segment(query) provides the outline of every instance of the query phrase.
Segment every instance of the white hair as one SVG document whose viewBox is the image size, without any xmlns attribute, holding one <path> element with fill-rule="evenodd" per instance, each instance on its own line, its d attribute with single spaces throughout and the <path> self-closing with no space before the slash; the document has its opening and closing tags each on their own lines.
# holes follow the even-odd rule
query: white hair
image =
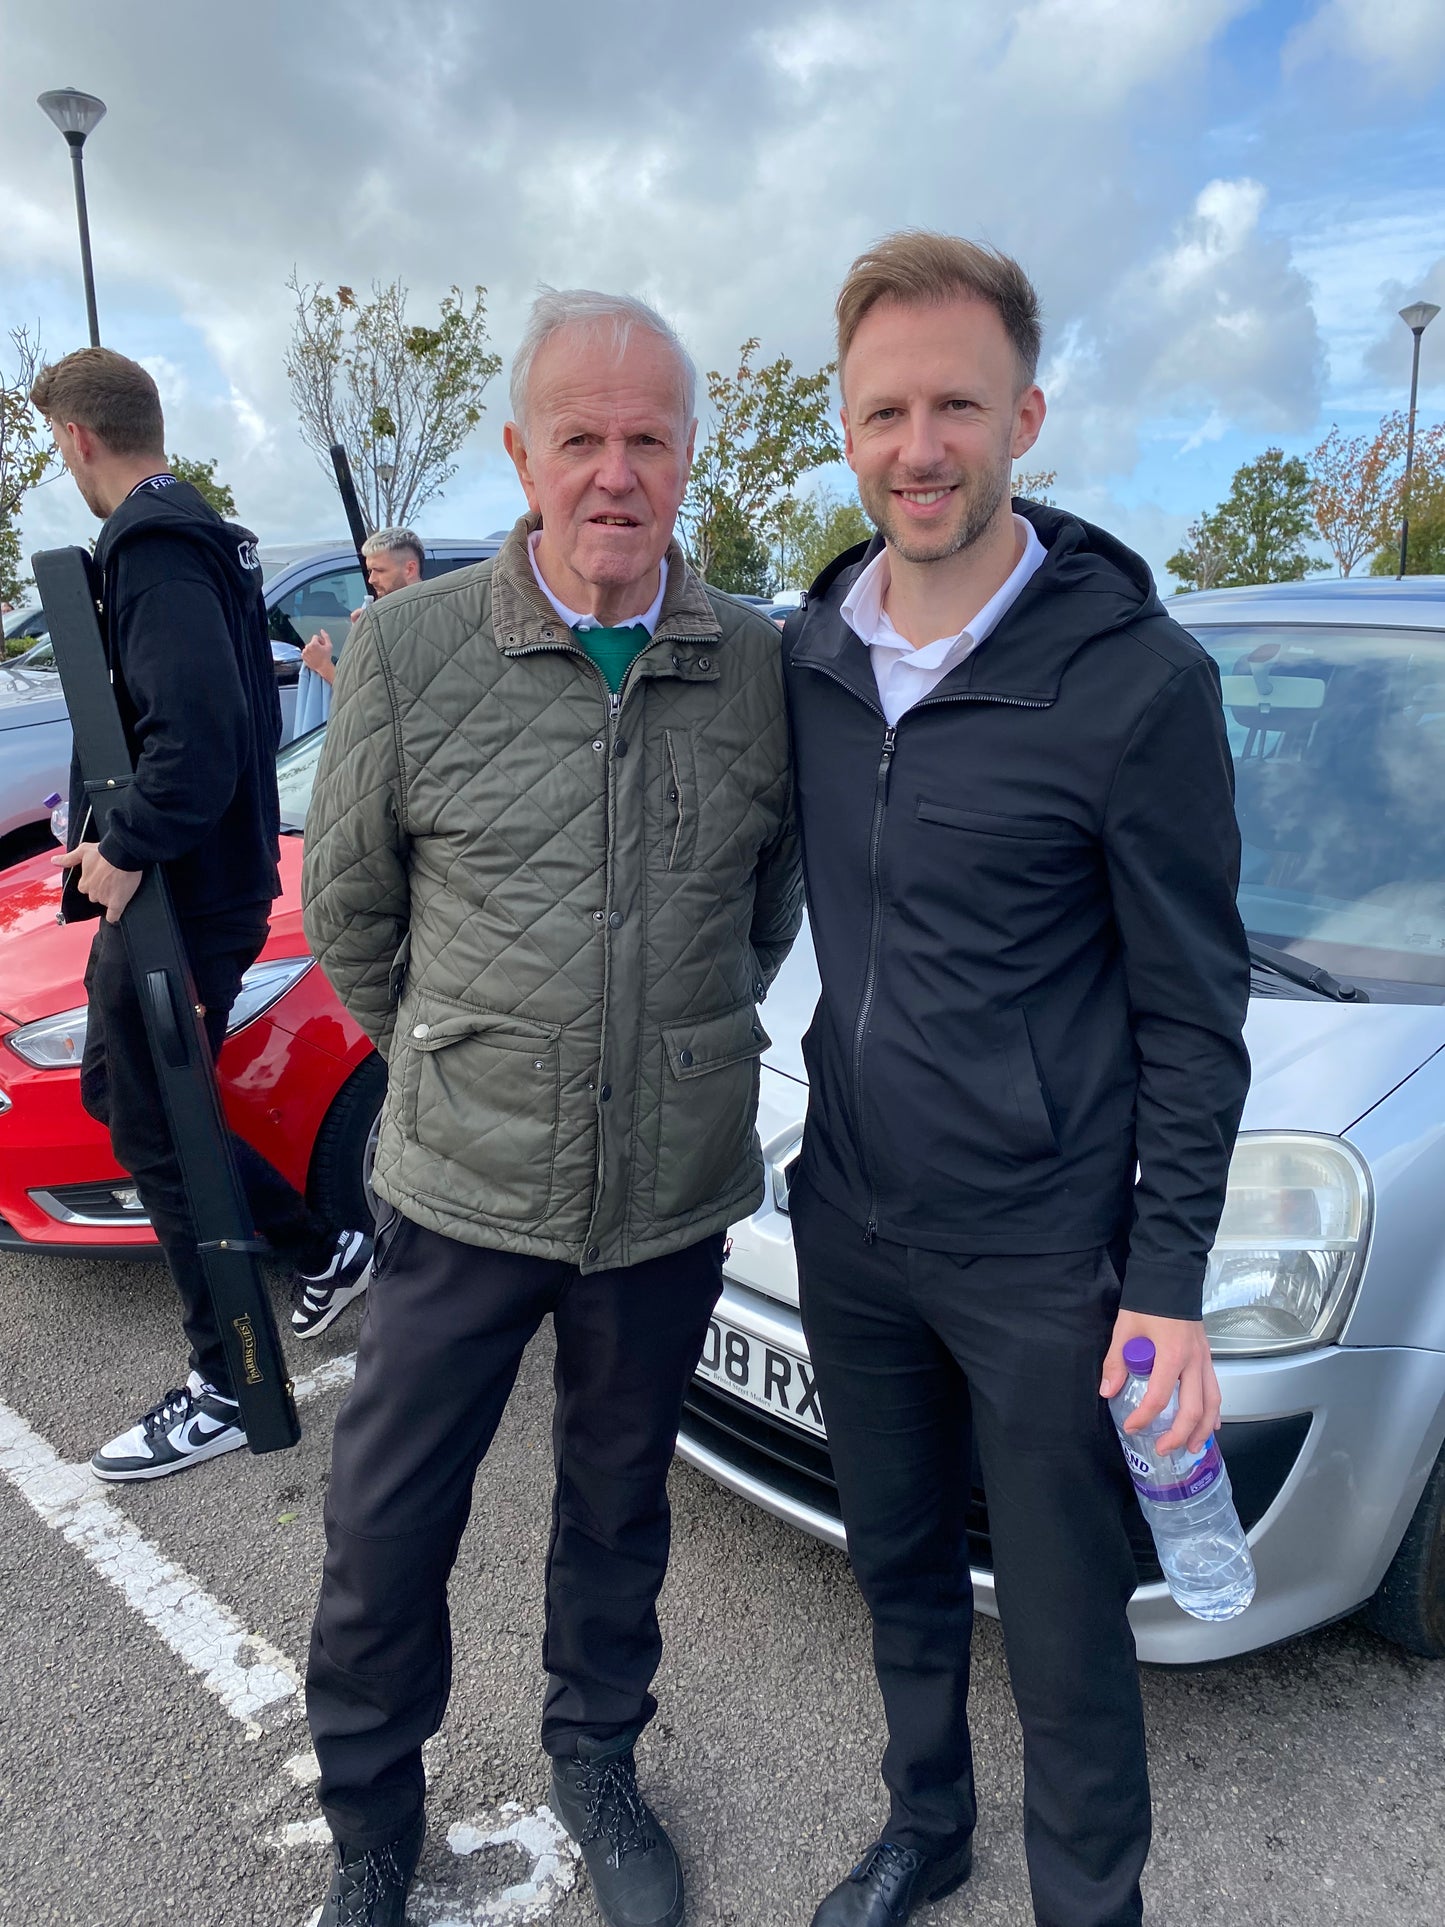
<svg viewBox="0 0 1445 1927">
<path fill-rule="evenodd" d="M 410 553 L 421 568 L 425 560 L 425 551 L 422 543 L 415 533 L 408 529 L 399 527 L 377 529 L 362 542 L 361 553 L 363 557 L 375 556 L 388 553 Z"/>
<path fill-rule="evenodd" d="M 623 354 L 633 328 L 640 328 L 664 342 L 674 355 L 678 369 L 680 402 L 685 423 L 694 419 L 697 379 L 695 365 L 676 332 L 653 308 L 635 297 L 581 289 L 558 290 L 544 285 L 534 301 L 524 332 L 513 359 L 510 380 L 510 399 L 513 418 L 525 428 L 529 381 L 537 354 L 551 337 L 567 326 L 582 325 L 610 333 L 616 354 Z"/>
</svg>

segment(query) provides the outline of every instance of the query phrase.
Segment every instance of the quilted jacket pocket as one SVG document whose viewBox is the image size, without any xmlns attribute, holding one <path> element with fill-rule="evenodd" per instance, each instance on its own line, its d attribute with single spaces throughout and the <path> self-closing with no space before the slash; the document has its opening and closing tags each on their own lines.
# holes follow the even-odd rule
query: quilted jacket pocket
<svg viewBox="0 0 1445 1927">
<path fill-rule="evenodd" d="M 428 1154 L 418 1188 L 444 1200 L 466 1195 L 486 1217 L 533 1223 L 545 1217 L 549 1205 L 560 1112 L 560 1026 L 539 1024 L 505 1014 L 461 1009 L 422 998 L 405 1027 L 399 1027 L 392 1051 L 405 1050 L 401 1127 L 406 1138 Z M 466 1173 L 471 1182 L 460 1186 L 447 1167 Z"/>
<path fill-rule="evenodd" d="M 655 1202 L 659 1218 L 681 1216 L 722 1195 L 734 1173 L 745 1169 L 755 1133 L 760 1056 L 770 1043 L 751 1001 L 723 1014 L 673 1025 L 662 1032 L 664 1067 L 659 1123 Z"/>
</svg>

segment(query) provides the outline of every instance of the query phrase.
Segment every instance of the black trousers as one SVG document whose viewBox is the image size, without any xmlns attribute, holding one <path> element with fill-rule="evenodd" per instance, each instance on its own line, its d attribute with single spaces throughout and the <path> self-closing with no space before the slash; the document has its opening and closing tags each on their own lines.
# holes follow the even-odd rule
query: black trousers
<svg viewBox="0 0 1445 1927">
<path fill-rule="evenodd" d="M 657 1710 L 649 1689 L 663 1648 L 655 1609 L 671 1545 L 666 1483 L 685 1395 L 721 1288 L 721 1234 L 668 1257 L 585 1276 L 566 1264 L 465 1245 L 393 1214 L 383 1221 L 358 1349 L 355 1385 L 337 1419 L 326 1511 L 327 1552 L 307 1671 L 307 1709 L 321 1773 L 319 1799 L 336 1838 L 359 1847 L 377 1846 L 407 1830 L 424 1804 L 421 1746 L 442 1724 L 452 1673 L 447 1584 L 470 1511 L 474 1477 L 499 1424 L 527 1344 L 549 1312 L 556 1332 L 553 1521 L 546 1565 L 542 1746 L 553 1757 L 575 1756 L 578 1738 L 636 1737 Z"/>
<path fill-rule="evenodd" d="M 995 1580 L 1010 1679 L 1025 1739 L 1025 1841 L 1038 1927 L 1131 1927 L 1143 1918 L 1139 1882 L 1150 1839 L 1150 1804 L 1135 1647 L 1125 1612 L 1137 1577 L 1125 1530 L 1129 1483 L 1098 1383 L 1119 1302 L 1118 1280 L 1103 1251 L 1019 1257 L 957 1257 L 863 1238 L 861 1227 L 802 1184 L 790 1196 L 804 1323 L 823 1405 L 854 1570 L 873 1619 L 875 1663 L 889 1728 L 882 1774 L 892 1797 L 887 1837 L 930 1853 L 948 1849 L 973 1830 L 977 1812 L 966 1707 L 973 1605 L 965 1527 L 972 1445 L 976 1442 L 987 1499 Z"/>
<path fill-rule="evenodd" d="M 168 1124 L 142 1012 L 119 926 L 99 923 L 84 976 L 89 1008 L 81 1075 L 81 1101 L 87 1112 L 108 1128 L 116 1161 L 132 1176 L 162 1248 L 180 1296 L 191 1366 L 225 1395 L 233 1393 L 229 1370 L 196 1243 L 190 1208 Z M 321 1267 L 337 1233 L 313 1213 L 295 1189 L 257 1152 L 232 1132 L 231 1147 L 256 1227 L 281 1255 L 304 1268 Z M 213 1056 L 219 1053 L 243 973 L 255 959 L 266 937 L 264 923 L 252 940 L 237 947 L 233 931 L 213 944 L 204 926 L 181 926 Z"/>
</svg>

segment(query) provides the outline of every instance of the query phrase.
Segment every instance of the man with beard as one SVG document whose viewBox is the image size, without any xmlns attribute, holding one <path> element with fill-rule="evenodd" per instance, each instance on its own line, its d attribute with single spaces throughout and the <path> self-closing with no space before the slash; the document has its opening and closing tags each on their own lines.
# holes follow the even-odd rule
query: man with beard
<svg viewBox="0 0 1445 1927">
<path fill-rule="evenodd" d="M 1135 1431 L 1180 1395 L 1163 1449 L 1204 1446 L 1220 1403 L 1201 1316 L 1202 1286 L 1249 1074 L 1242 1042 L 1249 958 L 1234 900 L 1239 850 L 1217 673 L 1205 652 L 1165 614 L 1143 561 L 1076 516 L 1008 498 L 1012 463 L 1033 445 L 1043 421 L 1036 294 L 1016 262 L 958 239 L 916 232 L 888 237 L 855 263 L 837 301 L 846 452 L 879 537 L 830 565 L 784 638 L 809 908 L 823 991 L 805 1046 L 811 1093 L 801 1165 L 790 1199 L 806 1329 L 821 1392 L 853 1564 L 873 1617 L 875 1660 L 891 1737 L 882 1767 L 892 1806 L 881 1836 L 814 1914 L 814 1927 L 886 1927 L 969 1877 L 976 1810 L 966 1709 L 972 1594 L 965 1524 L 975 1450 L 987 1495 L 992 1564 L 1025 1753 L 1025 1834 L 1036 1921 L 1047 1927 L 1121 1927 L 1138 1921 L 1151 1822 L 1143 1724 L 1127 1606 L 1137 1577 L 1125 1526 L 1131 1494 L 1104 1400 L 1122 1385 L 1124 1341 L 1147 1335 L 1158 1359 Z"/>
</svg>

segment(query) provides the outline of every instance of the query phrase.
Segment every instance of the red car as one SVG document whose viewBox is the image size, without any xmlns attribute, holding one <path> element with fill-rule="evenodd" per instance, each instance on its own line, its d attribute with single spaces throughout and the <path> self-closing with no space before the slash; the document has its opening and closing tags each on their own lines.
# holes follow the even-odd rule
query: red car
<svg viewBox="0 0 1445 1927">
<path fill-rule="evenodd" d="M 58 925 L 59 874 L 43 854 L 0 873 L 0 1249 L 141 1256 L 158 1248 L 133 1186 L 112 1158 L 107 1133 L 80 1107 L 79 1072 L 86 1018 L 83 976 L 94 925 Z M 300 908 L 301 830 L 325 731 L 318 731 L 283 750 L 277 762 L 285 833 L 281 846 L 282 893 L 275 906 L 266 948 L 245 977 L 218 1066 L 225 1109 L 233 1128 L 337 1223 L 370 1222 L 369 1168 L 385 1079 L 385 1064 L 341 1005 L 307 951 Z"/>
</svg>

